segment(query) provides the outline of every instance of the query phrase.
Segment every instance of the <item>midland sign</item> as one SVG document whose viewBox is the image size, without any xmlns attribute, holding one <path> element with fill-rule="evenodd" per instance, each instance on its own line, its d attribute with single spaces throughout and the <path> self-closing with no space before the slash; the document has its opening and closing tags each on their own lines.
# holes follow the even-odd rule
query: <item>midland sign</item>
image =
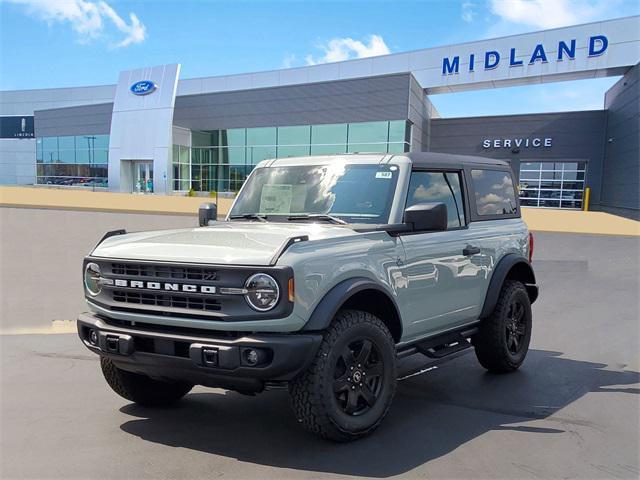
<svg viewBox="0 0 640 480">
<path fill-rule="evenodd" d="M 429 94 L 535 84 L 567 80 L 589 79 L 610 76 L 623 75 L 640 61 L 640 16 L 635 16 L 503 37 L 434 48 L 383 57 L 373 57 L 371 72 L 389 73 L 400 70 L 404 63 L 422 88 Z M 362 59 L 357 59 L 359 71 L 366 69 Z M 340 72 L 350 72 L 348 66 L 341 66 Z"/>
<path fill-rule="evenodd" d="M 565 41 L 561 41 L 552 49 L 541 43 L 536 44 L 532 51 L 519 51 L 514 47 L 509 48 L 508 59 L 502 59 L 499 50 L 489 50 L 479 54 L 473 53 L 469 54 L 467 67 L 469 72 L 474 72 L 477 67 L 486 70 L 494 69 L 503 61 L 508 61 L 509 67 L 522 67 L 526 61 L 529 66 L 538 63 L 546 63 L 553 61 L 560 62 L 566 60 L 576 60 L 576 38 Z M 588 57 L 602 56 L 608 48 L 608 38 L 604 35 L 593 35 L 588 38 Z M 442 58 L 442 75 L 459 74 L 460 66 L 460 56 Z M 553 57 L 547 54 L 547 50 L 555 53 Z"/>
</svg>

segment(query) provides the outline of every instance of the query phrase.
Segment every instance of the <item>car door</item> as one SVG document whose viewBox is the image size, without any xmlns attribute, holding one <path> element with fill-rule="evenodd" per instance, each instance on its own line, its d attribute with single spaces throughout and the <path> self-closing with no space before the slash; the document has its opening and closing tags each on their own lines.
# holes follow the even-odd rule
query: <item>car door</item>
<svg viewBox="0 0 640 480">
<path fill-rule="evenodd" d="M 413 170 L 411 176 L 405 208 L 420 203 L 442 202 L 447 206 L 448 224 L 447 230 L 434 232 L 411 232 L 400 236 L 405 252 L 405 259 L 402 269 L 404 287 L 397 294 L 404 322 L 404 331 L 408 340 L 444 331 L 473 321 L 478 316 L 482 306 L 478 300 L 483 290 L 486 278 L 477 262 L 473 262 L 471 258 L 479 253 L 471 243 L 467 221 L 468 215 L 463 193 L 465 184 L 462 171 L 452 170 Z"/>
</svg>

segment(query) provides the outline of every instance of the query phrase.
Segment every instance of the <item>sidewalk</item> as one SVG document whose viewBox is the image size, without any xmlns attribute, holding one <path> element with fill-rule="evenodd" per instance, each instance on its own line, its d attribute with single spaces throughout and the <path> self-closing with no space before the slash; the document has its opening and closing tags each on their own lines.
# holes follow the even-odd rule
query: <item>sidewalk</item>
<svg viewBox="0 0 640 480">
<path fill-rule="evenodd" d="M 88 191 L 64 189 L 3 186 L 0 190 L 0 206 L 35 208 L 85 210 L 133 213 L 172 214 L 197 215 L 199 206 L 203 203 L 214 202 L 215 198 L 160 195 L 149 195 Z M 218 198 L 218 212 L 223 214 L 227 212 L 231 205 L 233 199 L 223 198 Z"/>
<path fill-rule="evenodd" d="M 197 215 L 198 208 L 203 203 L 215 200 L 208 197 L 197 197 L 131 194 L 25 187 L 0 187 L 0 206 L 59 209 L 87 210 L 132 213 Z M 522 215 L 531 230 L 550 232 L 640 236 L 640 222 L 601 212 L 584 212 L 580 211 L 527 208 L 522 208 Z M 231 206 L 232 199 L 221 197 L 218 201 L 218 214 L 225 215 Z"/>
<path fill-rule="evenodd" d="M 640 222 L 602 212 L 588 212 L 569 210 L 559 210 L 532 208 L 522 208 L 522 215 L 531 230 L 535 231 L 565 233 L 640 236 Z"/>
</svg>

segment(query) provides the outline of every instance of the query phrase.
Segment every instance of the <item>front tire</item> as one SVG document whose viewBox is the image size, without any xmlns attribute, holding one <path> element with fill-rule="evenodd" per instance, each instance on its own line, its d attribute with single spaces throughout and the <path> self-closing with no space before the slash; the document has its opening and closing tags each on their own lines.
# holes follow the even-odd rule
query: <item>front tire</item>
<svg viewBox="0 0 640 480">
<path fill-rule="evenodd" d="M 118 368 L 114 364 L 109 358 L 101 357 L 100 361 L 103 374 L 106 381 L 115 393 L 128 400 L 147 407 L 160 407 L 172 405 L 176 403 L 192 389 L 194 385 L 183 382 L 172 382 L 155 380 L 147 376 L 126 371 Z"/>
<path fill-rule="evenodd" d="M 532 320 L 531 303 L 526 289 L 522 282 L 507 280 L 503 285 L 495 308 L 491 315 L 482 321 L 479 332 L 473 341 L 477 358 L 482 366 L 493 373 L 505 373 L 514 371 L 520 367 L 524 360 L 528 351 L 532 326 Z"/>
<path fill-rule="evenodd" d="M 369 313 L 355 310 L 343 310 L 338 313 L 324 336 L 322 343 L 311 366 L 290 384 L 289 390 L 293 409 L 298 420 L 306 429 L 323 438 L 339 442 L 352 441 L 367 435 L 377 428 L 388 411 L 396 390 L 396 354 L 394 341 L 388 329 L 381 320 Z"/>
</svg>

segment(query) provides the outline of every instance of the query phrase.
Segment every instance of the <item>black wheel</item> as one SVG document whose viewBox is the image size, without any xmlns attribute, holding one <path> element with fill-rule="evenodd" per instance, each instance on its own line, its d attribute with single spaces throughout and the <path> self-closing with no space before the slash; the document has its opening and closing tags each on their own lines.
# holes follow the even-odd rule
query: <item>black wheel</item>
<svg viewBox="0 0 640 480">
<path fill-rule="evenodd" d="M 168 382 L 155 380 L 147 376 L 130 372 L 120 369 L 114 365 L 112 361 L 105 357 L 101 357 L 101 366 L 103 374 L 108 384 L 117 394 L 128 400 L 144 406 L 155 407 L 168 406 L 176 403 L 193 388 L 194 385 L 182 382 Z"/>
<path fill-rule="evenodd" d="M 351 441 L 371 433 L 380 423 L 386 414 L 394 396 L 396 385 L 396 356 L 394 340 L 382 321 L 369 313 L 352 310 L 345 310 L 338 313 L 324 337 L 315 359 L 309 369 L 291 383 L 289 388 L 293 409 L 298 419 L 306 429 L 324 438 L 336 441 Z"/>
<path fill-rule="evenodd" d="M 476 355 L 481 365 L 491 372 L 500 373 L 510 372 L 518 369 L 525 359 L 529 347 L 532 324 L 532 316 L 530 300 L 525 286 L 521 282 L 508 280 L 503 285 L 496 307 L 490 316 L 482 321 L 479 332 L 474 339 L 474 343 Z"/>
</svg>

